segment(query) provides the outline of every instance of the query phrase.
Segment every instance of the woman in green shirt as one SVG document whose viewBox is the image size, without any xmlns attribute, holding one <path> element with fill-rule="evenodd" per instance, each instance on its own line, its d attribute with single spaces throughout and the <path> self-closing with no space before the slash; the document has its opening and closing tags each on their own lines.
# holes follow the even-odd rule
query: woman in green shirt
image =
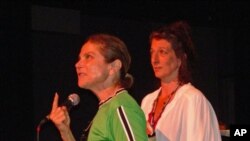
<svg viewBox="0 0 250 141">
<path fill-rule="evenodd" d="M 146 126 L 146 122 L 144 114 L 135 100 L 131 97 L 126 89 L 130 88 L 133 82 L 132 76 L 127 73 L 129 69 L 131 60 L 129 53 L 125 44 L 119 38 L 105 34 L 97 34 L 89 37 L 83 45 L 79 54 L 79 60 L 75 65 L 78 78 L 78 87 L 91 90 L 99 99 L 99 109 L 93 120 L 92 124 L 89 131 L 88 138 L 89 141 L 147 141 Z M 58 107 L 58 94 L 55 94 L 51 112 L 49 118 L 55 124 L 61 135 L 62 141 L 76 141 L 70 129 L 70 119 L 67 111 L 65 107 Z"/>
</svg>

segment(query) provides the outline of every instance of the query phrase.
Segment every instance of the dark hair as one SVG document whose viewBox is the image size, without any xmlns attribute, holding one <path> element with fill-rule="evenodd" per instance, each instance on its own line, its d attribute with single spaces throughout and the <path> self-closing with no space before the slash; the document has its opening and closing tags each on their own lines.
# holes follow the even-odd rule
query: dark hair
<svg viewBox="0 0 250 141">
<path fill-rule="evenodd" d="M 110 63 L 116 60 L 117 59 L 121 61 L 122 65 L 122 67 L 120 71 L 120 81 L 122 86 L 126 88 L 130 88 L 132 85 L 133 81 L 133 77 L 130 75 L 128 75 L 128 71 L 130 67 L 131 62 L 131 58 L 126 45 L 121 39 L 112 35 L 106 34 L 96 34 L 89 36 L 86 41 L 87 42 L 91 42 L 100 45 L 100 52 L 104 57 L 106 62 L 109 63 Z"/>
<path fill-rule="evenodd" d="M 150 43 L 151 43 L 153 39 L 159 40 L 160 39 L 164 39 L 170 42 L 174 51 L 175 51 L 176 56 L 181 59 L 181 65 L 179 71 L 179 79 L 180 83 L 186 83 L 191 81 L 192 79 L 191 73 L 194 66 L 195 56 L 194 47 L 191 35 L 191 29 L 189 25 L 186 21 L 177 21 L 162 27 L 152 32 L 150 36 Z"/>
</svg>

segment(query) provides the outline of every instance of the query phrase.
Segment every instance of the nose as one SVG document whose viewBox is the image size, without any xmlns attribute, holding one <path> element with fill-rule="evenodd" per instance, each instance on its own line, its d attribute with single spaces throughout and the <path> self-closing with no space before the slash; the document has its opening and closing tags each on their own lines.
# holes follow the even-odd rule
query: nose
<svg viewBox="0 0 250 141">
<path fill-rule="evenodd" d="M 159 57 L 158 53 L 152 53 L 151 56 L 151 62 L 152 64 L 156 64 L 159 63 Z"/>
<path fill-rule="evenodd" d="M 77 69 L 81 68 L 83 63 L 82 64 L 83 60 L 82 62 L 80 58 L 75 64 L 75 68 Z"/>
</svg>

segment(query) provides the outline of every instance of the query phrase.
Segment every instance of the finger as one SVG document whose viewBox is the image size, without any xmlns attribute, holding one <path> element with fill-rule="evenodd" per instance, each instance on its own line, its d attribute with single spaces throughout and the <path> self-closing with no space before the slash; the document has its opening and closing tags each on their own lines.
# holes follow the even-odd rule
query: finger
<svg viewBox="0 0 250 141">
<path fill-rule="evenodd" d="M 52 106 L 52 111 L 51 112 L 55 111 L 56 110 L 58 106 L 58 102 L 59 96 L 57 92 L 56 91 L 54 98 Z"/>
<path fill-rule="evenodd" d="M 69 114 L 67 108 L 64 106 L 62 106 L 62 110 L 63 110 L 65 115 L 67 116 L 65 117 L 69 117 Z"/>
<path fill-rule="evenodd" d="M 70 119 L 68 111 L 66 107 L 64 105 L 62 108 L 63 112 L 64 110 L 64 114 L 65 118 L 64 121 L 66 124 L 67 125 L 71 124 L 70 123 Z"/>
<path fill-rule="evenodd" d="M 54 118 L 57 119 L 65 118 L 65 114 L 64 110 L 60 107 L 59 107 L 55 110 L 54 114 Z"/>
<path fill-rule="evenodd" d="M 58 123 L 62 121 L 59 119 L 64 118 L 65 118 L 65 116 L 64 112 L 61 107 L 56 108 L 53 112 L 53 113 L 50 114 L 50 118 L 53 122 Z"/>
<path fill-rule="evenodd" d="M 69 119 L 69 114 L 67 108 L 64 106 L 62 106 L 62 110 L 65 112 L 63 112 L 66 118 Z"/>
</svg>

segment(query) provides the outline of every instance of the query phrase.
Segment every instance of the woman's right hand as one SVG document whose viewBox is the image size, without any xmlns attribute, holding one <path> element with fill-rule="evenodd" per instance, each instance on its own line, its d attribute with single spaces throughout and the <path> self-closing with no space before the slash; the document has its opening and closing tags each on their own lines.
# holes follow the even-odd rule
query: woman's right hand
<svg viewBox="0 0 250 141">
<path fill-rule="evenodd" d="M 54 99 L 53 101 L 51 113 L 49 114 L 49 118 L 55 125 L 60 132 L 61 134 L 69 132 L 70 128 L 70 118 L 67 110 L 65 106 L 58 106 L 58 103 L 59 97 L 57 93 L 55 93 Z"/>
<path fill-rule="evenodd" d="M 67 110 L 65 106 L 58 106 L 58 101 L 59 97 L 57 93 L 55 93 L 54 99 L 53 101 L 51 113 L 50 112 L 49 118 L 55 125 L 59 131 L 63 140 L 64 141 L 75 141 L 75 139 L 70 129 L 70 118 Z"/>
</svg>

